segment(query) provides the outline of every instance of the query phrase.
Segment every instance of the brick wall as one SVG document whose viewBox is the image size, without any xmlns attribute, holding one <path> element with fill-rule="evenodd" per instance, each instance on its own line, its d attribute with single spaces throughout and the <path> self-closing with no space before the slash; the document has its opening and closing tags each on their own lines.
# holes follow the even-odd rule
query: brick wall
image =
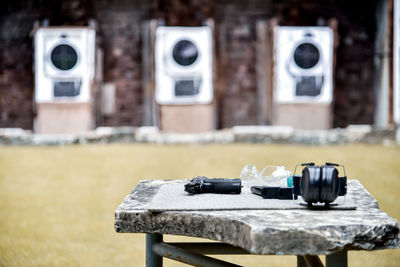
<svg viewBox="0 0 400 267">
<path fill-rule="evenodd" d="M 334 126 L 373 122 L 373 101 L 374 67 L 373 62 L 375 30 L 375 1 L 332 1 L 300 1 L 288 0 L 284 1 L 270 0 L 235 1 L 187 0 L 130 1 L 126 0 L 114 1 L 105 0 L 69 1 L 5 1 L 0 3 L 0 127 L 21 127 L 27 129 L 32 128 L 34 115 L 33 94 L 34 85 L 32 67 L 33 63 L 32 30 L 35 21 L 48 18 L 51 25 L 85 25 L 91 17 L 98 21 L 98 44 L 104 51 L 104 81 L 114 83 L 116 87 L 116 114 L 102 118 L 98 125 L 142 125 L 143 119 L 142 61 L 141 55 L 142 45 L 141 23 L 150 18 L 163 19 L 167 25 L 201 25 L 205 19 L 210 17 L 215 19 L 216 52 L 218 65 L 217 72 L 217 90 L 221 97 L 218 103 L 218 109 L 221 128 L 241 124 L 257 124 L 256 47 L 255 25 L 257 20 L 276 17 L 281 25 L 325 25 L 330 18 L 338 18 L 339 44 L 337 50 L 337 61 L 334 80 L 335 85 Z"/>
<path fill-rule="evenodd" d="M 149 18 L 153 3 L 149 1 L 95 1 L 96 16 L 98 23 L 98 43 L 103 50 L 104 60 L 103 72 L 105 82 L 114 84 L 116 88 L 116 95 L 115 110 L 114 114 L 106 116 L 102 119 L 101 125 L 110 126 L 140 126 L 143 122 L 143 96 L 141 79 L 142 77 L 142 67 L 141 69 L 142 55 L 141 26 L 143 21 Z"/>
<path fill-rule="evenodd" d="M 221 128 L 231 127 L 235 125 L 257 125 L 258 122 L 256 60 L 256 21 L 260 19 L 264 19 L 272 16 L 271 7 L 271 1 L 253 1 L 249 3 L 242 1 L 220 1 L 216 7 L 216 24 L 218 40 L 217 41 L 217 50 L 219 56 L 225 58 L 225 64 L 218 69 L 218 74 L 223 80 L 220 84 L 222 93 L 220 99 L 219 105 L 220 125 Z"/>
<path fill-rule="evenodd" d="M 33 118 L 33 106 L 32 97 L 33 91 L 32 86 L 33 82 L 32 69 L 32 44 L 30 34 L 32 23 L 32 18 L 28 16 L 27 12 L 18 10 L 0 8 L 0 88 L 0 127 L 21 127 L 27 129 L 32 128 Z"/>
</svg>

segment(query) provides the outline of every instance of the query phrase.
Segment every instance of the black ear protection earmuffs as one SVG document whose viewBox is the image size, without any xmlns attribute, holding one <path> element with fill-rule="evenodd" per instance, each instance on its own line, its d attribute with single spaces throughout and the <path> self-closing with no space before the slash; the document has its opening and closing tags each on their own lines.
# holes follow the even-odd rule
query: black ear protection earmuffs
<svg viewBox="0 0 400 267">
<path fill-rule="evenodd" d="M 347 178 L 345 172 L 344 166 L 333 163 L 327 163 L 325 165 L 317 166 L 313 163 L 304 163 L 296 166 L 294 173 L 295 174 L 297 166 L 305 166 L 301 176 L 294 176 L 293 184 L 294 190 L 293 189 L 295 195 L 301 195 L 304 200 L 309 205 L 319 202 L 328 205 L 332 202 L 339 196 L 344 196 L 347 192 Z M 339 173 L 336 166 L 339 166 L 343 168 L 344 176 L 339 178 Z"/>
</svg>

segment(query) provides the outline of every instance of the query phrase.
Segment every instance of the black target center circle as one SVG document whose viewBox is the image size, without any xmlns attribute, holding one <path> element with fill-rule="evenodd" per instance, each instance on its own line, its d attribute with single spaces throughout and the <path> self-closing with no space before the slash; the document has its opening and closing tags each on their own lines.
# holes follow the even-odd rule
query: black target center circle
<svg viewBox="0 0 400 267">
<path fill-rule="evenodd" d="M 309 69 L 313 67 L 319 62 L 320 58 L 320 54 L 319 50 L 314 44 L 310 43 L 302 43 L 295 49 L 294 54 L 294 60 L 297 65 L 301 68 L 305 69 Z"/>
<path fill-rule="evenodd" d="M 182 40 L 178 42 L 177 42 L 173 48 L 172 54 L 175 61 L 180 65 L 184 66 L 188 66 L 194 63 L 198 57 L 198 50 L 196 46 L 191 41 L 187 40 Z"/>
<path fill-rule="evenodd" d="M 65 44 L 62 44 L 57 46 L 52 50 L 51 55 L 51 60 L 54 66 L 59 69 L 64 71 L 72 69 L 76 64 L 78 60 L 78 56 L 77 53 L 74 48 L 69 45 Z"/>
</svg>

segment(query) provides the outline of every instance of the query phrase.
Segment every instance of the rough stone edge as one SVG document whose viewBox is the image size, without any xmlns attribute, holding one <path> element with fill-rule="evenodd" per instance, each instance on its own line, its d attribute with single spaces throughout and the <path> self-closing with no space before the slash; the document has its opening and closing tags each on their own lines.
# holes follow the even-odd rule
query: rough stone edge
<svg viewBox="0 0 400 267">
<path fill-rule="evenodd" d="M 280 226 L 276 227 L 277 241 L 273 246 L 265 246 L 273 241 L 273 234 L 265 235 L 264 231 L 274 231 L 274 227 L 259 229 L 240 219 L 233 218 L 225 212 L 181 212 L 153 213 L 146 211 L 146 201 L 137 202 L 130 205 L 129 212 L 125 212 L 127 208 L 124 203 L 134 200 L 141 188 L 145 188 L 149 186 L 154 186 L 154 190 L 158 190 L 158 186 L 166 182 L 177 182 L 169 179 L 168 181 L 141 181 L 118 207 L 115 213 L 115 231 L 123 233 L 159 233 L 206 238 L 223 242 L 244 248 L 254 254 L 277 255 L 290 254 L 301 255 L 308 254 L 317 255 L 330 254 L 342 249 L 353 250 L 372 250 L 396 248 L 400 248 L 399 226 L 397 221 L 384 212 L 379 210 L 377 202 L 366 190 L 362 194 L 367 204 L 360 208 L 359 212 L 371 213 L 375 217 L 374 211 L 385 218 L 386 224 L 375 223 L 372 228 L 365 225 L 347 225 L 344 230 L 342 225 L 329 227 L 330 235 L 341 237 L 339 243 L 337 238 L 327 237 L 324 231 L 324 225 L 318 232 L 318 228 L 312 227 L 308 231 L 303 227 L 304 240 L 312 240 L 312 244 L 308 244 L 307 252 L 287 243 L 279 242 L 282 238 L 289 240 L 293 234 L 293 229 L 284 229 Z M 148 195 L 142 195 L 142 200 L 151 201 L 152 197 Z M 356 186 L 362 186 L 357 180 L 349 180 Z M 301 235 L 301 231 L 295 231 L 296 239 Z M 356 235 L 351 235 L 351 231 L 358 231 Z M 296 210 L 299 214 L 309 212 Z M 184 223 L 180 229 L 175 226 Z M 276 217 L 282 211 L 276 211 Z M 281 243 L 287 246 L 278 247 Z M 143 222 L 151 222 L 150 226 Z M 222 229 L 222 225 L 230 229 Z M 251 242 L 257 238 L 258 242 Z M 264 244 L 258 247 L 257 244 Z"/>
</svg>

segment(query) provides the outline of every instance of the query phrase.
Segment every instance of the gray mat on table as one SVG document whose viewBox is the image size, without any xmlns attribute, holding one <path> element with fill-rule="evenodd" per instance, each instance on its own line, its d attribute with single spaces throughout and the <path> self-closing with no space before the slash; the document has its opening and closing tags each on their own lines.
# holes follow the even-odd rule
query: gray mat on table
<svg viewBox="0 0 400 267">
<path fill-rule="evenodd" d="M 309 209 L 306 205 L 301 205 L 302 201 L 270 199 L 265 199 L 260 196 L 251 193 L 250 184 L 243 183 L 242 191 L 241 194 L 213 194 L 209 193 L 205 194 L 199 194 L 191 195 L 184 191 L 184 183 L 171 183 L 162 185 L 158 191 L 154 196 L 148 207 L 148 210 L 153 212 L 172 211 L 196 211 L 203 210 L 207 211 L 218 210 L 270 210 L 277 209 L 281 210 L 288 209 Z M 351 198 L 347 196 L 343 204 L 343 198 L 337 199 L 328 209 L 349 210 L 353 210 L 357 208 Z M 319 203 L 319 204 L 313 207 L 313 209 L 325 209 L 324 205 Z"/>
</svg>

